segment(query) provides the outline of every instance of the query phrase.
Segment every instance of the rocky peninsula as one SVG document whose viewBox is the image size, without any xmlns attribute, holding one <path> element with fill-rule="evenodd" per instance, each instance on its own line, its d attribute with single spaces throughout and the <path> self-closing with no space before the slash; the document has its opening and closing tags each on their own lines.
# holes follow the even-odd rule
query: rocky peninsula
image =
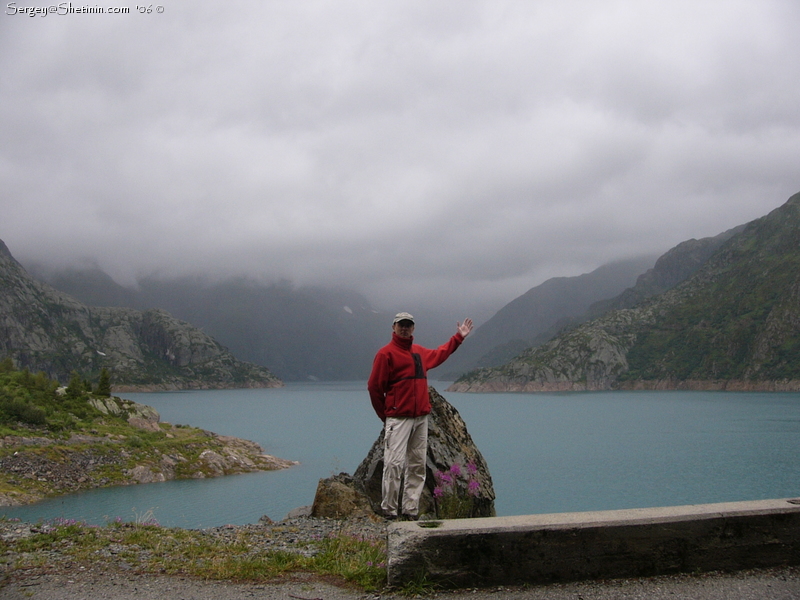
<svg viewBox="0 0 800 600">
<path fill-rule="evenodd" d="M 64 439 L 10 436 L 0 439 L 0 479 L 0 507 L 28 504 L 53 496 L 113 485 L 130 485 L 186 478 L 197 479 L 257 471 L 265 471 L 289 468 L 298 463 L 264 454 L 260 446 L 254 442 L 197 429 L 162 423 L 159 428 L 164 443 L 154 445 L 144 436 L 129 437 L 111 434 L 101 435 L 76 434 Z"/>
<path fill-rule="evenodd" d="M 46 428 L 24 427 L 0 437 L 0 506 L 12 506 L 32 503 L 47 497 L 107 486 L 140 484 L 186 478 L 197 479 L 249 472 L 283 469 L 293 466 L 296 462 L 267 455 L 257 443 L 234 437 L 220 435 L 197 428 L 160 422 L 160 416 L 153 408 L 117 397 L 95 398 L 88 399 L 89 409 L 100 415 L 91 425 L 68 432 L 54 432 Z"/>
</svg>

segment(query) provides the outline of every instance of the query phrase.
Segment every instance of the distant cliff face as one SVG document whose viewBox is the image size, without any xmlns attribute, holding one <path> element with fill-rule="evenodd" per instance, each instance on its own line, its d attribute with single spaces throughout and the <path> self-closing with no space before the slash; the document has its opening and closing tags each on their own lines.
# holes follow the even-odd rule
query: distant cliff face
<svg viewBox="0 0 800 600">
<path fill-rule="evenodd" d="M 43 265 L 26 265 L 31 275 L 88 305 L 125 307 L 141 310 L 153 307 L 164 309 L 174 316 L 201 328 L 242 360 L 264 366 L 283 380 L 350 380 L 367 379 L 376 349 L 384 345 L 390 333 L 391 316 L 373 311 L 367 299 L 357 293 L 343 289 L 311 287 L 296 287 L 286 282 L 268 284 L 241 277 L 234 277 L 221 281 L 206 280 L 199 276 L 162 279 L 154 277 L 139 278 L 135 288 L 119 286 L 109 275 L 96 268 L 52 270 Z M 447 336 L 452 335 L 451 320 L 447 319 Z"/>
<path fill-rule="evenodd" d="M 591 305 L 599 300 L 615 296 L 633 284 L 639 276 L 650 268 L 656 260 L 654 256 L 633 259 L 605 265 L 590 273 L 574 277 L 562 277 L 552 278 L 526 292 L 506 305 L 471 335 L 468 343 L 463 345 L 440 369 L 440 377 L 447 379 L 449 375 L 454 379 L 473 368 L 497 366 L 505 363 L 525 349 L 548 340 L 569 322 L 584 320 L 583 316 Z"/>
<path fill-rule="evenodd" d="M 723 242 L 692 276 L 666 292 L 644 299 L 634 306 L 613 311 L 566 332 L 542 346 L 528 350 L 501 367 L 472 371 L 449 388 L 454 391 L 533 391 L 635 389 L 689 389 L 800 390 L 800 193 L 781 207 L 762 218 L 752 222 Z"/>
<path fill-rule="evenodd" d="M 159 310 L 138 311 L 133 309 L 90 307 L 32 278 L 13 257 L 4 243 L 0 240 L 0 356 L 11 356 L 17 367 L 42 372 L 66 382 L 73 369 L 88 378 L 105 367 L 110 371 L 115 389 L 191 389 L 238 387 L 277 387 L 283 384 L 266 369 L 237 360 L 230 352 L 200 330 Z"/>
</svg>

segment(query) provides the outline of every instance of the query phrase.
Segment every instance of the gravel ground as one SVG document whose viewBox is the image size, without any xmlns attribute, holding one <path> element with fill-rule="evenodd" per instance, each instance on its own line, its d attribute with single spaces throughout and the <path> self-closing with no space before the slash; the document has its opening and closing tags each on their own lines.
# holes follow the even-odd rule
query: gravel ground
<svg viewBox="0 0 800 600">
<path fill-rule="evenodd" d="M 112 554 L 89 564 L 79 564 L 53 550 L 42 565 L 24 570 L 9 571 L 5 565 L 0 584 L 0 600 L 81 600 L 85 599 L 132 600 L 168 599 L 195 600 L 285 599 L 306 600 L 376 600 L 380 598 L 405 598 L 395 592 L 366 593 L 335 581 L 308 574 L 298 574 L 275 583 L 248 583 L 210 582 L 179 576 L 137 574 L 131 566 L 115 561 Z M 589 582 L 542 586 L 508 587 L 479 590 L 462 590 L 434 594 L 440 600 L 684 600 L 777 600 L 800 599 L 800 568 L 782 568 L 731 573 L 717 573 Z M 237 527 L 231 526 L 204 530 L 209 535 L 223 537 L 234 536 L 243 529 L 260 535 L 264 548 L 312 552 L 311 541 L 341 531 L 367 537 L 385 535 L 385 524 L 365 519 L 345 522 L 326 519 L 297 518 L 277 523 L 262 523 Z M 0 521 L 0 537 L 9 540 L 35 533 L 42 526 Z M 6 555 L 4 565 L 10 564 L 14 557 Z"/>
<path fill-rule="evenodd" d="M 102 598 L 108 600 L 249 600 L 255 598 L 271 600 L 376 600 L 380 598 L 406 600 L 403 596 L 392 593 L 365 593 L 311 576 L 300 576 L 278 583 L 267 584 L 255 583 L 241 584 L 221 582 L 206 582 L 179 577 L 135 575 L 118 570 L 77 569 L 70 571 L 31 574 L 0 589 L 0 597 L 4 600 L 92 600 Z M 715 573 L 699 576 L 677 576 L 540 586 L 499 588 L 436 593 L 434 597 L 443 600 L 787 600 L 800 598 L 800 574 L 795 568 L 764 571 L 751 571 L 732 574 Z"/>
</svg>

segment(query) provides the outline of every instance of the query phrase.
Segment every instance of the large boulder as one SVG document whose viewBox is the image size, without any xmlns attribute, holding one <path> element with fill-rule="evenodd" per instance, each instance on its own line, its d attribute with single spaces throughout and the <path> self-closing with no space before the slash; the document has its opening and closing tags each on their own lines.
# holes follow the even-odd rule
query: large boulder
<svg viewBox="0 0 800 600">
<path fill-rule="evenodd" d="M 104 414 L 119 416 L 126 418 L 129 424 L 140 429 L 157 432 L 161 430 L 159 425 L 160 419 L 159 413 L 152 407 L 114 396 L 105 398 L 95 397 L 89 398 L 89 404 Z"/>
<path fill-rule="evenodd" d="M 429 420 L 429 434 L 427 456 L 426 483 L 420 503 L 420 514 L 442 518 L 449 515 L 441 514 L 442 502 L 434 499 L 434 491 L 438 486 L 446 491 L 457 491 L 460 496 L 469 499 L 469 514 L 460 516 L 479 517 L 495 516 L 493 483 L 486 462 L 469 434 L 465 423 L 455 408 L 433 388 L 429 387 L 432 410 Z M 384 436 L 382 432 L 356 471 L 353 477 L 356 488 L 366 494 L 375 512 L 380 513 Z M 441 486 L 441 473 L 448 473 L 454 482 L 449 486 Z M 458 465 L 459 474 L 453 474 L 453 465 Z"/>
<path fill-rule="evenodd" d="M 355 483 L 352 476 L 346 473 L 339 474 L 319 481 L 313 504 L 311 508 L 311 516 L 319 518 L 342 518 L 371 516 L 373 512 L 370 501 L 359 487 Z"/>
</svg>

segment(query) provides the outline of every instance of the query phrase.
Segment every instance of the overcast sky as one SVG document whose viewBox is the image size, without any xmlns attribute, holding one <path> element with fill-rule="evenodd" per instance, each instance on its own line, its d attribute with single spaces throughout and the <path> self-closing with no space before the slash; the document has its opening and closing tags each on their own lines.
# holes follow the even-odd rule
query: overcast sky
<svg viewBox="0 0 800 600">
<path fill-rule="evenodd" d="M 18 259 L 63 264 L 92 260 L 124 284 L 143 274 L 207 273 L 350 286 L 364 292 L 378 306 L 395 306 L 399 299 L 436 299 L 466 306 L 483 300 L 500 306 L 551 276 L 581 274 L 612 260 L 664 251 L 684 240 L 712 235 L 768 213 L 800 188 L 800 1 L 448 1 L 166 1 L 147 15 L 118 0 L 88 5 L 73 1 L 71 6 L 131 7 L 129 14 L 58 14 L 23 13 L 47 4 L 5 3 L 0 22 L 0 236 Z"/>
</svg>

